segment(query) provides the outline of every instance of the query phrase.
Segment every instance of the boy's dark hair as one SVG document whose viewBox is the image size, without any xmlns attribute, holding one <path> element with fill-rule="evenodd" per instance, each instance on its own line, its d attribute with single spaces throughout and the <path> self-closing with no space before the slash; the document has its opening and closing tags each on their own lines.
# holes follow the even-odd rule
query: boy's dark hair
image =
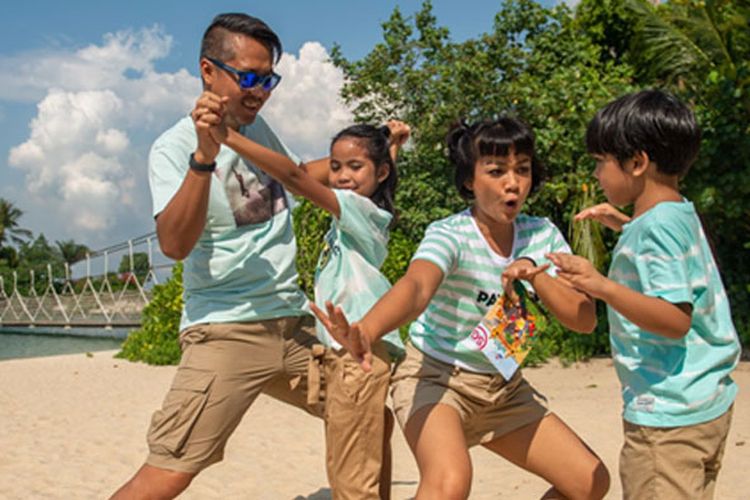
<svg viewBox="0 0 750 500">
<path fill-rule="evenodd" d="M 464 185 L 473 178 L 476 161 L 483 156 L 507 156 L 512 148 L 516 154 L 527 154 L 532 160 L 532 179 L 531 192 L 535 191 L 544 180 L 545 172 L 544 164 L 535 156 L 535 137 L 530 127 L 520 119 L 513 117 L 503 116 L 492 120 L 484 120 L 469 124 L 462 120 L 451 127 L 446 138 L 450 160 L 455 165 L 455 184 L 461 196 L 465 199 L 470 200 L 474 198 L 473 192 Z"/>
<path fill-rule="evenodd" d="M 621 164 L 641 151 L 647 153 L 650 160 L 656 163 L 658 172 L 668 175 L 684 176 L 697 156 L 700 147 L 701 131 L 691 110 L 674 96 L 659 90 L 645 90 L 640 92 L 626 95 L 619 98 L 600 109 L 588 125 L 586 139 L 588 152 L 594 154 L 612 154 Z"/>
<path fill-rule="evenodd" d="M 282 52 L 282 46 L 280 40 L 273 30 L 260 19 L 241 13 L 224 13 L 216 16 L 205 32 L 201 43 L 200 58 L 213 58 L 224 62 L 232 59 L 235 55 L 232 49 L 232 45 L 226 42 L 228 33 L 241 34 L 250 37 L 262 44 L 269 52 L 274 63 L 278 62 Z"/>
<path fill-rule="evenodd" d="M 389 165 L 389 175 L 380 183 L 371 197 L 372 201 L 379 207 L 394 215 L 391 226 L 396 222 L 394 200 L 395 192 L 398 182 L 398 174 L 395 163 L 390 154 L 390 131 L 387 126 L 377 127 L 365 124 L 358 124 L 346 128 L 338 133 L 332 140 L 331 147 L 338 141 L 345 138 L 352 138 L 358 141 L 367 151 L 367 155 L 377 168 L 384 164 Z"/>
</svg>

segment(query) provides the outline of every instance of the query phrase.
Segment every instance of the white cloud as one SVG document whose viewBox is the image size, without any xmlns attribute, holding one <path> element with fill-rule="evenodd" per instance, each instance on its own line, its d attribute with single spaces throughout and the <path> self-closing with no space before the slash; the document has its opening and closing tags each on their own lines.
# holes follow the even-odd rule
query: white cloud
<svg viewBox="0 0 750 500">
<path fill-rule="evenodd" d="M 200 88 L 200 80 L 184 69 L 172 73 L 156 72 L 154 62 L 168 54 L 173 41 L 158 26 L 138 31 L 126 31 L 104 35 L 102 45 L 91 45 L 75 51 L 50 53 L 35 57 L 16 56 L 17 71 L 0 77 L 1 96 L 10 100 L 23 100 L 30 96 L 37 101 L 37 114 L 31 121 L 29 139 L 9 150 L 8 163 L 22 171 L 28 198 L 24 200 L 25 210 L 30 219 L 44 227 L 30 227 L 36 232 L 44 232 L 51 240 L 74 238 L 94 246 L 111 243 L 152 230 L 146 176 L 146 157 L 151 141 L 180 116 L 188 112 Z M 0 59 L 0 68 L 11 63 Z"/>
<path fill-rule="evenodd" d="M 283 54 L 276 71 L 282 75 L 282 80 L 265 107 L 262 113 L 284 141 L 304 159 L 313 159 L 327 155 L 331 139 L 335 133 L 352 122 L 352 114 L 340 99 L 339 92 L 344 82 L 343 72 L 331 63 L 326 49 L 318 42 L 307 42 L 301 47 L 298 57 L 287 53 Z"/>
<path fill-rule="evenodd" d="M 190 110 L 200 91 L 200 80 L 183 68 L 172 73 L 155 71 L 154 61 L 169 54 L 172 38 L 157 27 L 147 29 L 106 34 L 101 45 L 91 45 L 75 51 L 48 53 L 37 57 L 17 56 L 13 59 L 0 59 L 0 99 L 16 101 L 30 99 L 37 103 L 37 115 L 31 120 L 29 138 L 9 151 L 8 163 L 23 172 L 25 185 L 24 220 L 34 222 L 28 227 L 37 233 L 42 232 L 51 240 L 72 238 L 95 247 L 108 245 L 153 230 L 146 170 L 146 159 L 151 143 L 161 132 Z M 277 69 L 284 78 L 262 113 L 290 148 L 306 159 L 325 155 L 332 135 L 351 121 L 351 115 L 338 98 L 344 75 L 328 61 L 328 53 L 318 42 L 308 42 L 297 56 L 284 53 Z M 15 70 L 10 74 L 6 71 L 15 60 Z"/>
</svg>

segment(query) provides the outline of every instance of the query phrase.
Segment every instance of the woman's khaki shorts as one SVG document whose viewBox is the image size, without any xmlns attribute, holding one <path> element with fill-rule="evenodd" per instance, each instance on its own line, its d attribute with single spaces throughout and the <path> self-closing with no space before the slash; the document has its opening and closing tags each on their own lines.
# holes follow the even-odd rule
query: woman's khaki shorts
<svg viewBox="0 0 750 500">
<path fill-rule="evenodd" d="M 409 343 L 406 348 L 406 358 L 397 368 L 392 379 L 392 395 L 394 410 L 400 425 L 403 429 L 411 417 L 421 408 L 432 405 L 443 404 L 450 406 L 458 412 L 461 418 L 468 446 L 488 443 L 510 432 L 540 420 L 548 413 L 546 398 L 540 394 L 521 376 L 520 369 L 507 383 L 500 374 L 489 374 L 470 372 L 439 361 L 423 353 Z"/>
</svg>

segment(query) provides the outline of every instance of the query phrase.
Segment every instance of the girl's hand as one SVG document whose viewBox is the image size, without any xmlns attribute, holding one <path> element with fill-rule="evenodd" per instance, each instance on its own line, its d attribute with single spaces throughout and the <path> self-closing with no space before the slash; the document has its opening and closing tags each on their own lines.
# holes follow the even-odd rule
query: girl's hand
<svg viewBox="0 0 750 500">
<path fill-rule="evenodd" d="M 549 262 L 540 266 L 536 266 L 527 258 L 522 258 L 515 261 L 505 269 L 501 276 L 502 285 L 505 293 L 514 303 L 518 303 L 519 299 L 514 289 L 513 284 L 515 280 L 522 280 L 531 281 L 537 275 L 547 270 L 550 266 Z"/>
<path fill-rule="evenodd" d="M 558 268 L 558 276 L 568 283 L 576 289 L 592 297 L 600 298 L 609 280 L 597 271 L 595 267 L 586 259 L 582 257 L 568 254 L 558 253 L 550 253 L 545 256 Z"/>
<path fill-rule="evenodd" d="M 366 373 L 372 370 L 372 352 L 370 343 L 366 334 L 361 331 L 358 323 L 354 323 L 350 325 L 346 317 L 340 307 L 334 307 L 330 301 L 326 301 L 327 315 L 314 304 L 310 304 L 311 309 L 315 315 L 334 339 L 344 347 L 361 366 Z"/>
<path fill-rule="evenodd" d="M 401 147 L 407 141 L 410 136 L 410 127 L 404 122 L 397 120 L 389 120 L 386 125 L 390 131 L 390 143 L 392 146 Z"/>
<path fill-rule="evenodd" d="M 622 231 L 622 226 L 631 220 L 631 218 L 617 209 L 609 203 L 602 203 L 597 205 L 587 208 L 575 215 L 574 220 L 579 221 L 590 219 L 594 220 L 611 229 L 618 232 Z"/>
<path fill-rule="evenodd" d="M 200 150 L 208 149 L 212 152 L 214 157 L 218 152 L 218 146 L 226 141 L 227 133 L 227 127 L 224 121 L 224 114 L 228 98 L 219 96 L 209 91 L 204 91 L 198 99 L 194 108 L 191 114 L 197 133 Z"/>
</svg>

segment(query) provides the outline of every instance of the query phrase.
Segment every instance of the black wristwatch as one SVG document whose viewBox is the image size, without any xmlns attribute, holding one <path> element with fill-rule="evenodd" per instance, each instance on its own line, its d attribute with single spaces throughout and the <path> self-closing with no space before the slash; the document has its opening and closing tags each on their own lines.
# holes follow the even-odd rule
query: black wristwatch
<svg viewBox="0 0 750 500">
<path fill-rule="evenodd" d="M 215 161 L 209 164 L 205 164 L 197 162 L 194 157 L 194 153 L 191 153 L 189 160 L 189 165 L 190 169 L 201 172 L 213 172 L 217 166 Z"/>
</svg>

